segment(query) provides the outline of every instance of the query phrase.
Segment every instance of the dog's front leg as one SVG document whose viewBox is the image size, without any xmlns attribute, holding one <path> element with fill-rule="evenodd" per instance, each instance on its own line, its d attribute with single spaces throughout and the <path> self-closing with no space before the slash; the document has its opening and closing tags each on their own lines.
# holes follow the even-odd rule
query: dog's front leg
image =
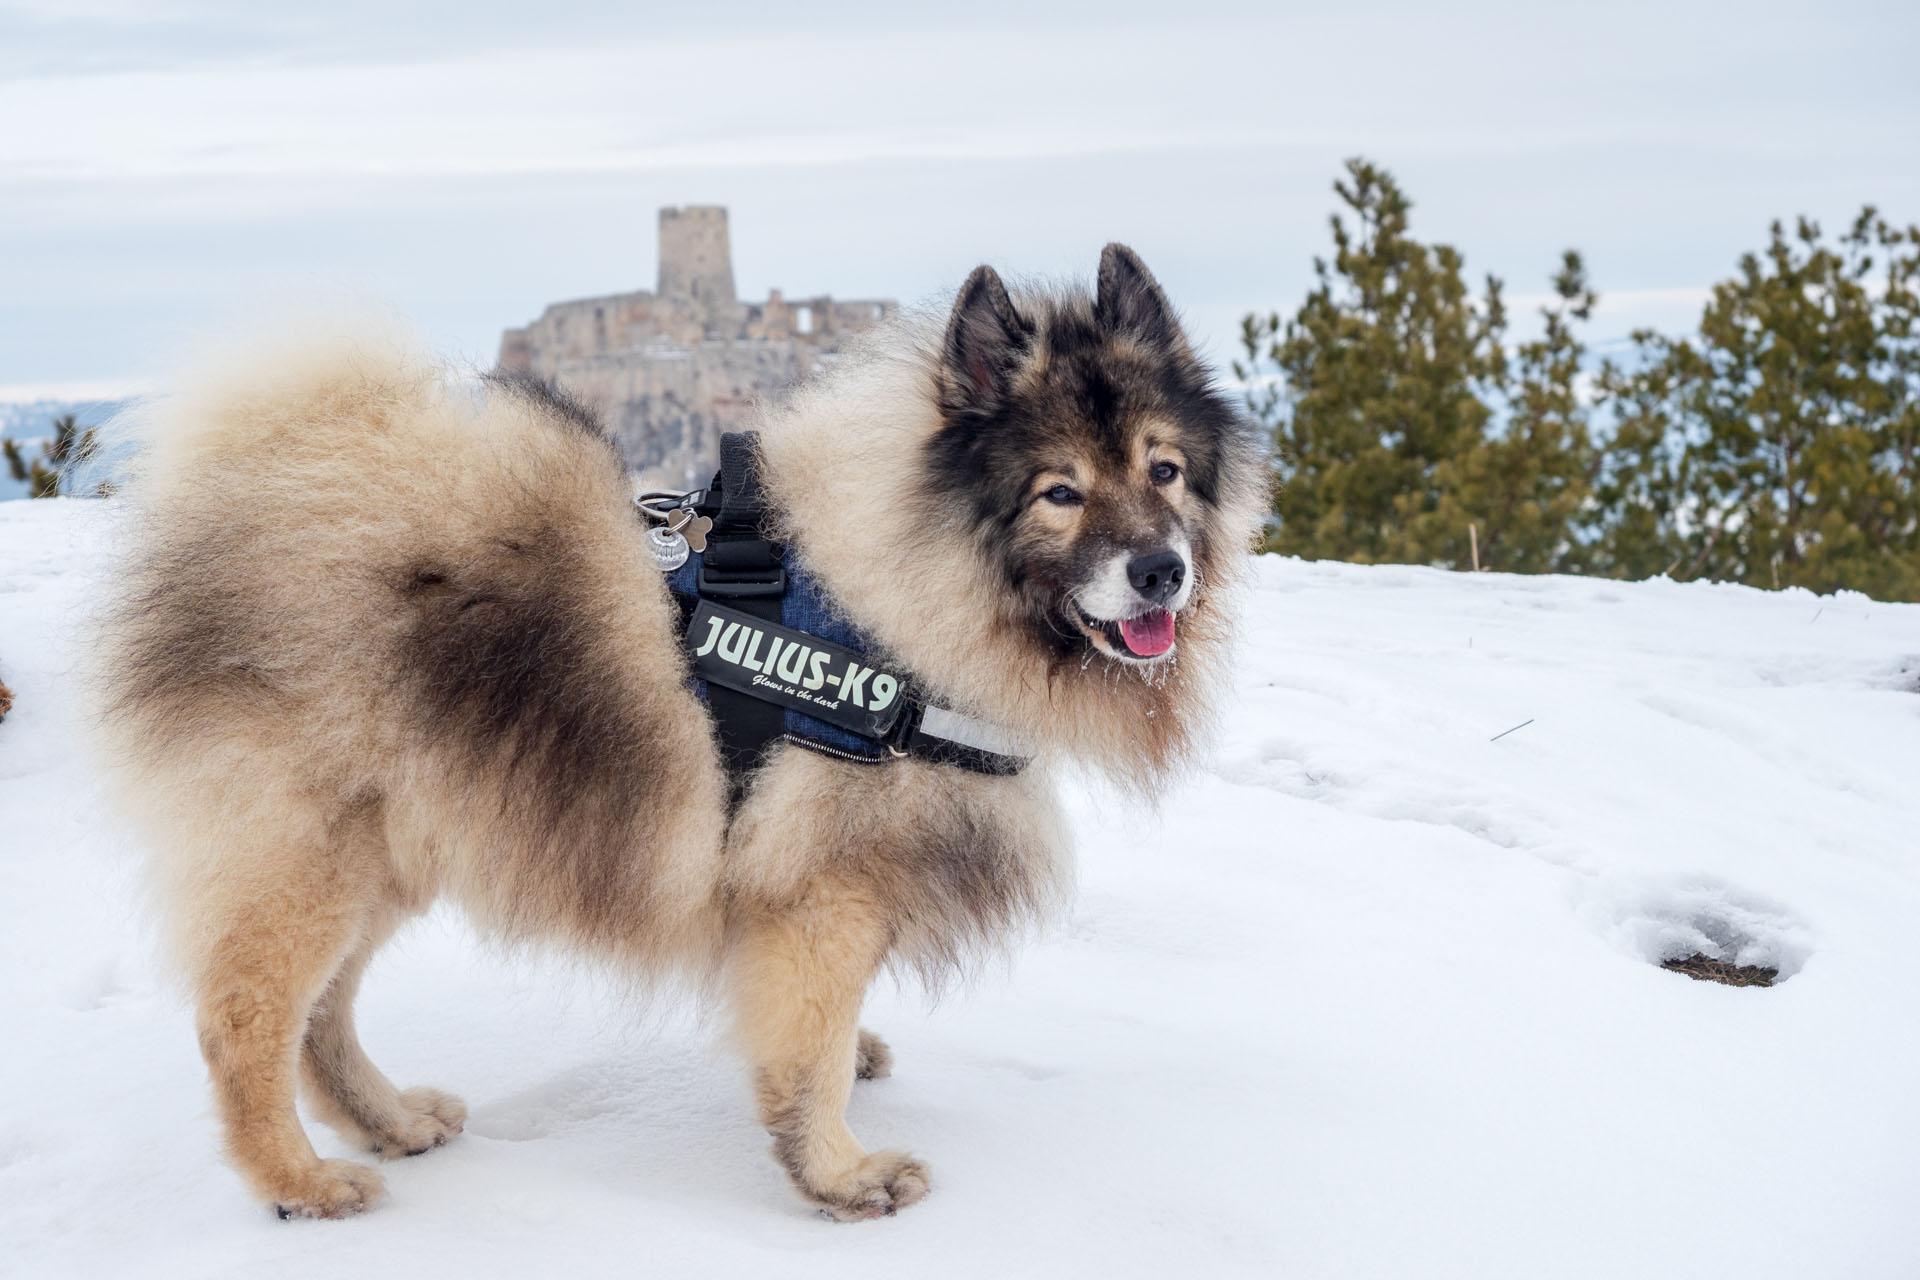
<svg viewBox="0 0 1920 1280">
<path fill-rule="evenodd" d="M 730 979 L 740 1038 L 753 1065 L 761 1120 L 774 1139 L 773 1153 L 803 1195 L 843 1222 L 888 1215 L 923 1198 L 930 1187 L 926 1165 L 900 1151 L 866 1152 L 847 1127 L 845 1117 L 859 1056 L 858 1016 L 867 987 L 884 955 L 889 929 L 873 895 L 849 880 L 825 876 L 814 879 L 796 900 L 781 905 L 737 904 Z"/>
</svg>

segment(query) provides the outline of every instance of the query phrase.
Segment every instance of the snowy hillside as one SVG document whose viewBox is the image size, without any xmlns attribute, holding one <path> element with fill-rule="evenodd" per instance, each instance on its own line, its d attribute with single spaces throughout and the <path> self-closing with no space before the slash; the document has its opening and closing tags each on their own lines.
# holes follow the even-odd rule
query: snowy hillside
<svg viewBox="0 0 1920 1280">
<path fill-rule="evenodd" d="M 935 1194 L 895 1220 L 841 1227 L 813 1218 L 767 1156 L 743 1073 L 697 1021 L 671 1009 L 641 1016 L 557 959 L 490 956 L 450 917 L 423 921 L 377 961 L 360 1007 L 364 1040 L 396 1081 L 448 1087 L 471 1103 L 469 1132 L 443 1150 L 386 1167 L 391 1199 L 361 1220 L 279 1223 L 221 1165 L 189 1014 L 155 975 L 139 921 L 129 849 L 97 810 L 69 679 L 84 613 L 111 531 L 111 502 L 0 503 L 0 674 L 19 698 L 0 738 L 0 1275 L 341 1277 L 371 1268 L 417 1276 L 906 1276 L 1669 1277 L 1920 1276 L 1920 778 L 1920 607 L 1750 590 L 1263 561 L 1237 699 L 1218 758 L 1155 816 L 1093 791 L 1074 795 L 1083 889 L 1072 917 L 1002 972 L 930 1009 L 913 993 L 880 992 L 865 1021 L 893 1042 L 896 1076 L 858 1088 L 852 1123 L 871 1145 L 906 1145 L 932 1162 Z M 1662 971 L 1658 959 L 1698 951 L 1781 971 L 1775 988 L 1733 989 Z M 348 1154 L 316 1127 L 323 1155 Z"/>
</svg>

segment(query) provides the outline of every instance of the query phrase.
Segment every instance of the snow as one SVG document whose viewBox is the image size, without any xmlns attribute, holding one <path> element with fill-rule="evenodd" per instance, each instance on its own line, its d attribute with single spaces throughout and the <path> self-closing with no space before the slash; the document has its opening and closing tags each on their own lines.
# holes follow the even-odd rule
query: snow
<svg viewBox="0 0 1920 1280">
<path fill-rule="evenodd" d="M 384 1166 L 391 1199 L 350 1222 L 282 1223 L 250 1200 L 221 1161 L 188 1012 L 152 964 L 128 837 L 98 811 L 71 675 L 112 533 L 111 501 L 0 503 L 0 674 L 19 697 L 0 737 L 0 1274 L 30 1276 L 335 1276 L 389 1264 L 415 1275 L 835 1275 L 895 1268 L 917 1276 L 1898 1277 L 1920 1275 L 1920 1060 L 1912 926 L 1919 914 L 1920 607 L 1787 592 L 1262 560 L 1235 702 L 1216 756 L 1155 815 L 1090 786 L 1072 793 L 1083 880 L 1073 915 L 1015 962 L 931 1007 L 914 992 L 877 991 L 865 1020 L 895 1047 L 896 1076 L 857 1088 L 852 1124 L 870 1145 L 904 1145 L 932 1161 L 935 1194 L 897 1219 L 846 1227 L 819 1221 L 787 1190 L 753 1122 L 745 1074 L 703 1021 L 675 1008 L 639 1013 L 608 985 L 553 956 L 505 956 L 480 947 L 452 915 L 422 921 L 377 960 L 360 1006 L 363 1038 L 396 1081 L 450 1087 L 473 1107 L 467 1134 L 431 1155 Z M 1780 968 L 1787 980 L 1764 991 L 1693 982 L 1653 963 L 1694 949 Z M 322 1155 L 351 1154 L 315 1125 Z"/>
</svg>

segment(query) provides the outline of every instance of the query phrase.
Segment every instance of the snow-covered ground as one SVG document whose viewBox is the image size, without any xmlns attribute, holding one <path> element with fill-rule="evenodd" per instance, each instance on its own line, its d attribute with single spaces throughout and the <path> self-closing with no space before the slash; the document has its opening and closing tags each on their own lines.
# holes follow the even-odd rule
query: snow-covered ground
<svg viewBox="0 0 1920 1280">
<path fill-rule="evenodd" d="M 935 1195 L 899 1218 L 849 1227 L 818 1221 L 788 1192 L 755 1127 L 743 1072 L 698 1021 L 668 1009 L 642 1016 L 559 959 L 489 955 L 449 916 L 424 921 L 378 960 L 361 1004 L 363 1037 L 392 1077 L 454 1089 L 473 1107 L 467 1135 L 425 1157 L 386 1166 L 391 1198 L 371 1215 L 343 1222 L 283 1223 L 251 1201 L 220 1160 L 188 1013 L 152 968 L 124 836 L 98 813 L 70 675 L 110 533 L 111 502 L 0 504 L 0 674 L 20 700 L 0 729 L 0 1274 L 31 1276 L 342 1276 L 368 1266 L 421 1277 L 517 1275 L 1544 1277 L 1912 1277 L 1920 1274 L 1920 779 L 1920 607 L 1726 587 L 1459 574 L 1267 560 L 1260 565 L 1237 701 L 1216 760 L 1156 815 L 1076 792 L 1083 889 L 1072 917 L 1015 963 L 930 1009 L 912 992 L 879 992 L 865 1020 L 894 1044 L 896 1076 L 858 1088 L 852 1121 L 870 1145 L 907 1145 L 933 1162 Z M 1729 989 L 1661 971 L 1655 960 L 1698 950 L 1781 968 L 1775 989 Z M 349 1154 L 317 1126 L 322 1154 Z"/>
</svg>

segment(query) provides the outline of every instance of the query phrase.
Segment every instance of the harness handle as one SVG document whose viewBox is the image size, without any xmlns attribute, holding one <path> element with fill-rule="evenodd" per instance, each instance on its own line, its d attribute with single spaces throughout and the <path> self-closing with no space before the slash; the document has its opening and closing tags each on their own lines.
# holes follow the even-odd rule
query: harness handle
<svg viewBox="0 0 1920 1280">
<path fill-rule="evenodd" d="M 701 564 L 697 586 L 701 595 L 728 599 L 778 597 L 785 594 L 787 582 L 781 549 L 762 534 L 766 514 L 760 476 L 757 432 L 729 432 L 721 436 L 721 471 L 716 478 L 719 506 Z"/>
</svg>

